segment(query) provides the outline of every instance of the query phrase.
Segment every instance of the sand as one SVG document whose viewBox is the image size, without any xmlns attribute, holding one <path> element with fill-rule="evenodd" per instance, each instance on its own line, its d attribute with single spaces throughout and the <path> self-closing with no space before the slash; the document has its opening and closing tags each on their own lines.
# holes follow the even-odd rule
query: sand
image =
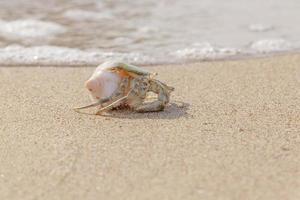
<svg viewBox="0 0 300 200">
<path fill-rule="evenodd" d="M 172 95 L 172 102 L 165 112 L 143 114 L 114 112 L 110 117 L 80 114 L 73 111 L 71 107 L 83 105 L 90 102 L 83 84 L 93 71 L 94 67 L 68 67 L 64 68 L 46 67 L 0 67 L 0 199 L 17 199 L 70 200 L 83 199 L 87 200 L 102 199 L 185 199 L 226 199 L 271 199 L 300 199 L 300 54 L 250 60 L 206 62 L 186 65 L 170 66 L 156 66 L 148 69 L 158 72 L 160 79 L 175 87 L 176 91 Z M 94 114 L 94 108 L 86 111 Z"/>
</svg>

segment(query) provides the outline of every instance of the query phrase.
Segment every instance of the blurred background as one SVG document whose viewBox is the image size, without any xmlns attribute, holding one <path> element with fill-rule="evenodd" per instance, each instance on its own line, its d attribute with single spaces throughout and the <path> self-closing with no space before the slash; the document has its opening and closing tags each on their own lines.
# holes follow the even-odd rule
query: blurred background
<svg viewBox="0 0 300 200">
<path fill-rule="evenodd" d="M 0 64 L 13 65 L 23 64 L 54 65 L 69 65 L 96 64 L 106 59 L 120 59 L 138 64 L 179 63 L 206 60 L 222 59 L 245 56 L 257 56 L 277 52 L 296 51 L 300 45 L 300 28 L 298 24 L 300 17 L 300 0 L 225 0 L 138 0 L 19 0 L 0 0 Z"/>
</svg>

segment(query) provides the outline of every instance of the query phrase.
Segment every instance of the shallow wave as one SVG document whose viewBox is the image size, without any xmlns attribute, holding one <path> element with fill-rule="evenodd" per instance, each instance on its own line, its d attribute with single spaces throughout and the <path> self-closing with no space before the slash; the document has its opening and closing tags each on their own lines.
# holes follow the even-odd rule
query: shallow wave
<svg viewBox="0 0 300 200">
<path fill-rule="evenodd" d="M 115 59 L 138 64 L 182 63 L 196 61 L 222 59 L 244 57 L 245 55 L 258 56 L 277 52 L 290 51 L 300 48 L 300 26 L 297 26 L 299 17 L 299 0 L 271 1 L 251 0 L 241 4 L 239 0 L 222 1 L 216 0 L 163 0 L 159 1 L 153 0 L 134 1 L 130 0 L 101 1 L 95 0 L 73 0 L 69 1 L 55 0 L 48 1 L 32 0 L 23 1 L 17 0 L 1 1 L 0 14 L 0 65 L 92 65 L 100 63 L 108 59 Z"/>
<path fill-rule="evenodd" d="M 242 50 L 231 48 L 224 48 L 216 47 L 212 45 L 209 43 L 196 43 L 190 47 L 178 50 L 170 54 L 178 59 L 191 60 L 211 60 L 224 58 L 238 55 L 241 51 Z"/>
<path fill-rule="evenodd" d="M 255 32 L 265 32 L 270 31 L 275 29 L 275 27 L 271 25 L 261 24 L 250 24 L 248 28 L 250 31 Z"/>
<path fill-rule="evenodd" d="M 41 65 L 39 66 L 47 65 L 56 66 L 97 65 L 108 60 L 114 60 L 136 64 L 148 65 L 155 64 L 161 64 L 182 63 L 194 61 L 201 61 L 222 59 L 231 58 L 238 58 L 239 56 L 252 55 L 259 53 L 268 53 L 285 51 L 291 49 L 291 45 L 286 40 L 274 39 L 272 40 L 262 40 L 252 43 L 249 48 L 238 49 L 232 48 L 223 48 L 214 46 L 209 43 L 194 44 L 189 47 L 162 54 L 146 54 L 138 52 L 125 53 L 117 52 L 106 52 L 100 49 L 81 50 L 76 48 L 71 48 L 55 46 L 46 46 L 26 47 L 18 45 L 12 45 L 4 48 L 0 48 L 0 65 Z"/>
<path fill-rule="evenodd" d="M 66 32 L 66 28 L 63 26 L 53 22 L 45 21 L 30 19 L 24 19 L 26 20 L 4 21 L 0 20 L 0 36 L 9 40 L 11 39 L 14 40 L 33 40 L 49 38 L 49 37 Z"/>
<path fill-rule="evenodd" d="M 262 39 L 264 40 L 259 40 L 252 43 L 251 45 L 251 49 L 258 53 L 266 53 L 275 52 L 286 51 L 291 50 L 295 48 L 291 43 L 283 39 Z"/>
<path fill-rule="evenodd" d="M 0 64 L 3 65 L 95 65 L 107 60 L 121 60 L 125 62 L 135 63 L 139 64 L 152 63 L 154 58 L 138 53 L 121 53 L 105 52 L 94 50 L 87 50 L 85 51 L 73 48 L 60 47 L 54 46 L 40 46 L 34 47 L 12 46 L 8 46 L 8 47 L 0 49 Z"/>
</svg>

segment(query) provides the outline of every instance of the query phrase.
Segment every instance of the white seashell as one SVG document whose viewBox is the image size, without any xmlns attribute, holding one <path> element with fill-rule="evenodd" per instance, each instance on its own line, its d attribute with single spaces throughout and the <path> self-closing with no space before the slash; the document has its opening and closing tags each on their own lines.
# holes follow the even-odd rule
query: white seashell
<svg viewBox="0 0 300 200">
<path fill-rule="evenodd" d="M 111 96 L 113 92 L 117 89 L 121 80 L 121 77 L 117 73 L 106 70 L 112 66 L 106 65 L 101 65 L 96 68 L 96 69 L 90 78 L 86 81 L 85 85 L 86 87 L 90 92 L 92 99 L 96 100 L 99 99 Z"/>
</svg>

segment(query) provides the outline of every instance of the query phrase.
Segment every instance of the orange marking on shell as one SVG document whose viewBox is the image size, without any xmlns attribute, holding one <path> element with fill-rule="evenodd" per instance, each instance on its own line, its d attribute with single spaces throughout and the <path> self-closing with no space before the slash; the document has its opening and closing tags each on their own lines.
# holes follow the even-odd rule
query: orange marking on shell
<svg viewBox="0 0 300 200">
<path fill-rule="evenodd" d="M 127 71 L 123 70 L 119 70 L 118 72 L 119 74 L 122 78 L 127 77 L 129 77 L 130 76 Z"/>
</svg>

